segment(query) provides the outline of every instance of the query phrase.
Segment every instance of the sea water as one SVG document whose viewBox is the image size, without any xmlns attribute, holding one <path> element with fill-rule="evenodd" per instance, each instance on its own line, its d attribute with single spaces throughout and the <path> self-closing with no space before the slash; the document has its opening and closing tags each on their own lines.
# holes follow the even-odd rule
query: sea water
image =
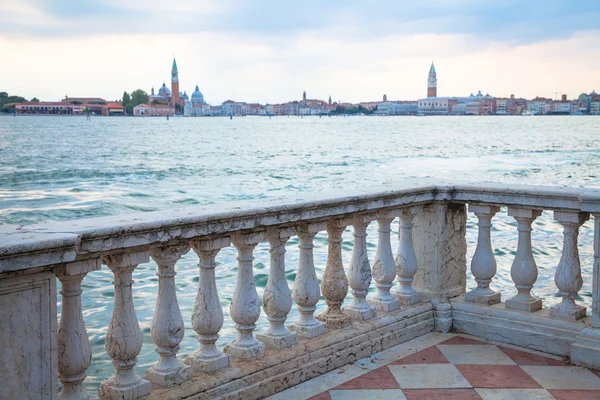
<svg viewBox="0 0 600 400">
<path fill-rule="evenodd" d="M 0 224 L 28 224 L 168 209 L 337 189 L 341 194 L 359 188 L 393 184 L 406 179 L 424 178 L 600 188 L 600 117 L 318 117 L 170 118 L 120 118 L 96 117 L 88 121 L 83 117 L 20 116 L 0 118 Z M 84 278 L 82 301 L 84 317 L 94 354 L 85 387 L 94 391 L 114 370 L 103 346 L 113 306 L 112 273 L 105 267 Z M 561 301 L 553 280 L 562 247 L 562 229 L 547 210 L 533 225 L 533 251 L 540 272 L 533 293 L 542 298 L 546 307 Z M 135 371 L 141 375 L 158 358 L 149 334 L 157 293 L 156 266 L 152 261 L 134 270 L 134 303 L 145 342 Z M 502 292 L 504 300 L 516 292 L 509 274 L 517 243 L 516 222 L 503 211 L 493 219 L 492 240 L 499 269 L 491 287 Z M 191 250 L 177 265 L 176 290 L 186 327 L 179 355 L 182 359 L 199 347 L 190 321 L 198 282 L 197 256 Z M 237 266 L 234 247 L 224 249 L 218 254 L 217 282 L 225 319 L 219 342 L 220 347 L 235 337 L 234 323 L 229 316 L 229 306 L 235 285 Z M 589 220 L 581 229 L 579 246 L 584 284 L 577 301 L 590 307 L 593 229 Z M 266 242 L 256 248 L 254 276 L 260 298 L 268 278 L 269 253 Z M 287 242 L 286 274 L 290 288 L 295 278 L 298 260 L 297 237 Z M 322 232 L 315 239 L 315 264 L 319 278 L 323 274 L 327 251 L 327 234 Z M 468 257 L 474 253 L 477 236 L 476 217 L 469 215 L 467 229 Z M 344 233 L 343 260 L 348 266 L 352 250 L 351 228 Z M 368 255 L 373 258 L 377 242 L 376 222 L 368 230 Z M 257 324 L 257 332 L 269 325 L 263 313 Z M 393 223 L 392 247 L 397 249 L 397 222 Z M 288 320 L 295 320 L 299 314 L 294 306 Z M 469 287 L 476 286 L 469 271 Z M 317 313 L 326 307 L 322 298 Z"/>
</svg>

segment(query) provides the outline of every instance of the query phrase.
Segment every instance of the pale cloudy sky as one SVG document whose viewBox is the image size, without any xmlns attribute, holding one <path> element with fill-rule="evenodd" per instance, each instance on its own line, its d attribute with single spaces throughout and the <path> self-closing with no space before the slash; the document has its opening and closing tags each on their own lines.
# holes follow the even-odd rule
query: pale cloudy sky
<svg viewBox="0 0 600 400">
<path fill-rule="evenodd" d="M 157 88 L 164 82 L 169 83 L 173 53 L 177 57 L 181 89 L 191 93 L 197 83 L 209 103 L 216 104 L 228 99 L 252 102 L 281 102 L 300 98 L 304 89 L 309 97 L 354 102 L 380 99 L 385 92 L 390 99 L 415 99 L 426 96 L 427 71 L 433 58 L 438 74 L 438 96 L 467 95 L 478 90 L 497 96 L 556 96 L 556 92 L 565 93 L 571 98 L 600 87 L 600 0 L 430 0 L 426 1 L 306 0 L 296 2 L 262 0 L 0 0 L 0 91 L 48 100 L 56 100 L 68 96 L 99 96 L 111 100 L 120 98 L 124 90 Z"/>
</svg>

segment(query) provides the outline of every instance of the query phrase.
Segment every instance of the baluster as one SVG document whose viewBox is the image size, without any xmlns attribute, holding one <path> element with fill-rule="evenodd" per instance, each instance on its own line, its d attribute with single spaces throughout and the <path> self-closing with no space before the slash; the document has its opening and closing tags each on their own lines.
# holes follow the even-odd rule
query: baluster
<svg viewBox="0 0 600 400">
<path fill-rule="evenodd" d="M 369 304 L 366 299 L 372 276 L 367 250 L 366 231 L 370 223 L 371 219 L 365 216 L 357 215 L 353 219 L 353 231 L 354 241 L 353 252 L 348 274 L 348 281 L 353 296 L 353 300 L 351 304 L 343 309 L 345 313 L 355 319 L 360 320 L 367 320 L 372 319 L 375 315 L 374 307 Z"/>
<path fill-rule="evenodd" d="M 264 353 L 264 344 L 259 341 L 253 336 L 253 332 L 256 326 L 255 324 L 260 316 L 260 307 L 259 300 L 254 281 L 253 270 L 253 262 L 254 258 L 252 254 L 256 245 L 265 239 L 265 232 L 245 234 L 237 234 L 232 237 L 233 242 L 238 251 L 238 271 L 235 290 L 230 307 L 230 314 L 234 322 L 236 322 L 236 328 L 238 335 L 236 339 L 225 347 L 224 351 L 231 356 L 242 359 L 250 359 L 261 357 Z"/>
<path fill-rule="evenodd" d="M 229 363 L 229 356 L 221 352 L 215 345 L 219 337 L 219 332 L 223 325 L 224 317 L 218 294 L 215 277 L 216 257 L 221 248 L 229 247 L 230 243 L 229 237 L 212 240 L 198 240 L 192 242 L 192 248 L 199 257 L 199 284 L 192 317 L 192 325 L 196 333 L 199 344 L 199 349 L 185 360 L 185 363 L 193 367 L 196 372 L 211 373 L 227 367 Z"/>
<path fill-rule="evenodd" d="M 107 331 L 105 348 L 111 358 L 115 367 L 115 374 L 106 381 L 102 383 L 98 392 L 101 399 L 117 399 L 129 400 L 150 394 L 150 382 L 136 375 L 133 369 L 137 362 L 137 357 L 142 347 L 142 336 L 135 312 L 132 293 L 132 272 L 138 265 L 149 261 L 149 251 L 140 251 L 129 253 L 105 256 L 102 260 L 112 271 L 114 275 L 114 306 L 112 316 Z"/>
<path fill-rule="evenodd" d="M 53 271 L 62 284 L 62 310 L 57 340 L 58 350 L 58 366 L 59 378 L 63 386 L 58 398 L 62 400 L 76 400 L 91 399 L 90 395 L 83 389 L 82 384 L 86 376 L 86 370 L 90 366 L 92 355 L 91 348 L 83 317 L 81 303 L 81 283 L 87 273 L 100 269 L 99 258 L 60 265 Z"/>
<path fill-rule="evenodd" d="M 300 314 L 298 321 L 291 323 L 289 328 L 304 337 L 313 338 L 325 333 L 326 331 L 326 325 L 316 320 L 314 314 L 318 302 L 320 297 L 320 289 L 314 265 L 313 250 L 313 240 L 317 233 L 326 227 L 325 223 L 317 223 L 299 227 L 298 231 L 299 243 L 299 263 L 296 278 L 294 282 L 292 296 L 298 307 Z"/>
<path fill-rule="evenodd" d="M 168 387 L 190 380 L 192 376 L 192 369 L 178 360 L 176 355 L 179 350 L 179 344 L 184 336 L 184 323 L 176 296 L 175 283 L 175 265 L 182 255 L 186 254 L 189 250 L 189 244 L 152 248 L 149 253 L 157 265 L 157 276 L 159 277 L 157 301 L 151 327 L 151 336 L 156 347 L 156 351 L 159 355 L 159 361 L 146 371 L 146 379 L 159 386 Z"/>
<path fill-rule="evenodd" d="M 321 290 L 325 298 L 328 307 L 325 312 L 319 314 L 316 318 L 321 321 L 326 323 L 328 328 L 335 329 L 341 328 L 346 326 L 351 322 L 351 318 L 342 312 L 341 307 L 348 291 L 348 282 L 344 270 L 341 251 L 342 234 L 347 225 L 347 221 L 342 221 L 336 220 L 327 222 L 328 242 L 328 255 L 326 267 L 321 284 Z"/>
<path fill-rule="evenodd" d="M 501 302 L 501 294 L 491 289 L 489 286 L 497 270 L 497 265 L 491 243 L 491 219 L 501 209 L 495 206 L 469 205 L 469 211 L 474 212 L 478 219 L 478 240 L 476 249 L 471 262 L 471 271 L 474 276 L 477 283 L 477 287 L 471 291 L 465 294 L 464 301 L 490 305 Z"/>
<path fill-rule="evenodd" d="M 532 288 L 537 279 L 538 275 L 537 267 L 532 253 L 531 238 L 532 224 L 534 220 L 542 214 L 541 210 L 514 208 L 508 207 L 508 215 L 514 217 L 518 224 L 518 243 L 516 255 L 511 267 L 511 277 L 519 293 L 504 303 L 506 308 L 530 312 L 534 312 L 542 309 L 542 300 L 531 295 Z"/>
<path fill-rule="evenodd" d="M 592 302 L 592 328 L 600 330 L 600 213 L 594 213 L 594 259 L 592 279 L 593 279 Z"/>
<path fill-rule="evenodd" d="M 267 232 L 267 237 L 270 244 L 270 270 L 267 284 L 263 294 L 263 308 L 268 317 L 270 325 L 266 332 L 257 333 L 257 338 L 264 343 L 267 348 L 277 349 L 281 349 L 293 346 L 297 343 L 297 333 L 289 331 L 284 324 L 291 309 L 292 303 L 291 291 L 288 286 L 285 274 L 285 244 L 293 233 L 293 230 L 286 230 L 272 229 Z"/>
<path fill-rule="evenodd" d="M 554 217 L 564 228 L 564 237 L 562 253 L 558 266 L 555 273 L 555 283 L 560 292 L 562 299 L 561 303 L 550 308 L 550 315 L 575 320 L 580 319 L 586 316 L 586 307 L 576 304 L 574 300 L 582 286 L 583 280 L 581 275 L 580 262 L 578 250 L 578 241 L 579 227 L 589 218 L 589 214 L 576 212 L 564 212 L 554 211 Z"/>
<path fill-rule="evenodd" d="M 373 278 L 376 283 L 377 291 L 375 296 L 371 302 L 378 311 L 390 312 L 400 308 L 400 301 L 390 293 L 396 274 L 396 269 L 390 241 L 391 223 L 395 217 L 388 212 L 383 212 L 378 214 L 377 218 L 378 226 L 378 243 L 373 265 Z"/>
<path fill-rule="evenodd" d="M 413 217 L 422 209 L 421 205 L 401 210 L 399 217 L 399 245 L 397 254 L 395 259 L 395 263 L 398 280 L 400 285 L 395 295 L 403 305 L 412 305 L 421 301 L 421 293 L 417 292 L 412 286 L 413 278 L 418 269 L 418 265 L 412 239 Z"/>
</svg>

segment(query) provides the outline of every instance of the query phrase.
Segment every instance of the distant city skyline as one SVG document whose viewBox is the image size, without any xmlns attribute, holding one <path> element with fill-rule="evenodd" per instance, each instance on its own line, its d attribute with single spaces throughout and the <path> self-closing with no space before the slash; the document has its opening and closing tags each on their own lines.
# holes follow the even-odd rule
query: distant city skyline
<svg viewBox="0 0 600 400">
<path fill-rule="evenodd" d="M 411 3 L 383 2 L 366 6 L 361 2 L 335 1 L 324 4 L 311 0 L 298 4 L 282 4 L 267 1 L 259 7 L 243 0 L 166 2 L 151 0 L 87 2 L 76 1 L 46 2 L 34 0 L 3 0 L 0 6 L 0 46 L 4 60 L 0 65 L 0 90 L 30 98 L 49 100 L 81 96 L 97 96 L 112 100 L 119 99 L 123 92 L 141 88 L 148 92 L 162 82 L 169 84 L 170 74 L 164 63 L 176 53 L 180 71 L 179 90 L 191 93 L 198 84 L 208 103 L 219 104 L 228 99 L 266 104 L 299 99 L 304 90 L 310 98 L 348 102 L 379 101 L 384 93 L 391 100 L 415 100 L 423 97 L 423 83 L 433 58 L 439 81 L 437 96 L 466 96 L 479 90 L 500 97 L 515 96 L 529 98 L 540 96 L 552 98 L 564 93 L 570 98 L 600 89 L 600 5 L 595 1 L 581 1 L 576 8 L 566 1 L 503 2 L 464 0 L 435 0 L 426 6 Z"/>
</svg>

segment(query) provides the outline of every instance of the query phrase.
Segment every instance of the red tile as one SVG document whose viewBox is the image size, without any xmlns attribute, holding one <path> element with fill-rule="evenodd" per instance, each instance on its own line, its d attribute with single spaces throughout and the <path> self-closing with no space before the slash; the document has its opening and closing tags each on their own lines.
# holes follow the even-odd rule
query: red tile
<svg viewBox="0 0 600 400">
<path fill-rule="evenodd" d="M 326 391 L 319 394 L 308 399 L 306 400 L 332 400 L 330 395 L 328 391 Z"/>
<path fill-rule="evenodd" d="M 596 390 L 548 390 L 553 397 L 557 400 L 600 400 L 600 391 Z"/>
<path fill-rule="evenodd" d="M 474 388 L 542 388 L 539 384 L 517 365 L 485 365 L 463 364 L 455 366 Z"/>
<path fill-rule="evenodd" d="M 571 364 L 563 361 L 521 351 L 506 347 L 498 346 L 503 352 L 519 365 L 544 366 L 567 366 Z"/>
<path fill-rule="evenodd" d="M 365 389 L 401 389 L 388 367 L 384 366 L 346 382 L 331 390 Z"/>
<path fill-rule="evenodd" d="M 390 364 L 392 365 L 413 364 L 448 364 L 449 362 L 446 358 L 436 346 L 433 346 L 413 354 L 405 357 Z"/>
<path fill-rule="evenodd" d="M 492 343 L 490 343 L 483 341 L 475 340 L 468 338 L 460 336 L 456 336 L 454 337 L 449 339 L 439 344 L 444 345 L 488 345 Z"/>
<path fill-rule="evenodd" d="M 438 400 L 481 400 L 481 398 L 474 389 L 469 389 L 404 389 L 403 392 L 408 400 L 429 400 L 433 399 Z"/>
</svg>

